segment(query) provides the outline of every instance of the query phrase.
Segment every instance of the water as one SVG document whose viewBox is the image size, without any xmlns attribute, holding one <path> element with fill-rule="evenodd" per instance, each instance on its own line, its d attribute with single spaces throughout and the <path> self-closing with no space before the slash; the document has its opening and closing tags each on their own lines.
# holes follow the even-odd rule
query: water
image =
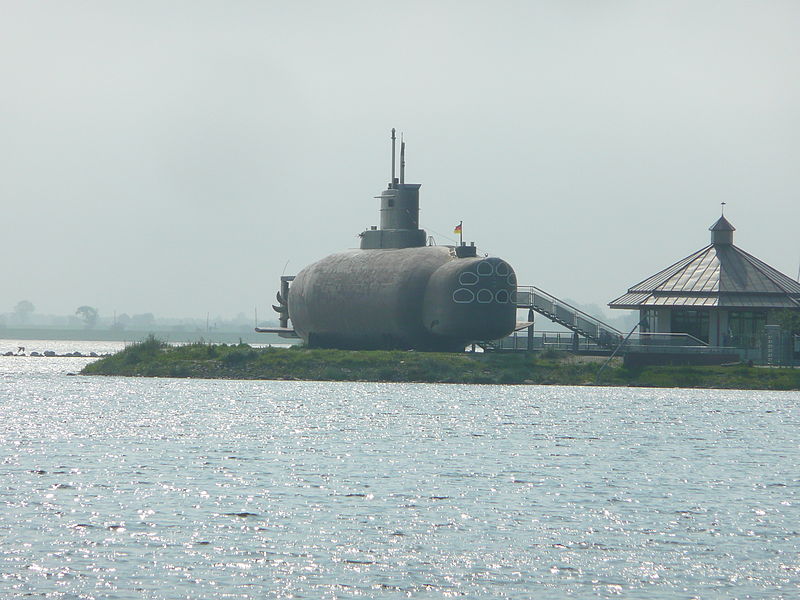
<svg viewBox="0 0 800 600">
<path fill-rule="evenodd" d="M 94 378 L 71 376 L 88 358 L 0 359 L 0 598 L 130 599 L 357 598 L 800 598 L 799 393 L 588 388 Z"/>
</svg>

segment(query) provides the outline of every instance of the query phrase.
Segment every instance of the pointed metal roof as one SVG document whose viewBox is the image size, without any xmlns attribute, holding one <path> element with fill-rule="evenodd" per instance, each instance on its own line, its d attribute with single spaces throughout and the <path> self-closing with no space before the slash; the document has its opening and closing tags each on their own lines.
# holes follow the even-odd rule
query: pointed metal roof
<svg viewBox="0 0 800 600">
<path fill-rule="evenodd" d="M 648 306 L 675 306 L 749 308 L 800 308 L 800 284 L 767 264 L 732 244 L 732 240 L 728 241 L 715 237 L 712 232 L 712 243 L 631 287 L 626 294 L 608 303 L 611 308 L 637 309 Z M 722 216 L 710 229 L 714 232 L 734 231 L 736 229 Z"/>
<path fill-rule="evenodd" d="M 723 215 L 708 229 L 711 231 L 735 231 L 735 229 L 729 221 Z"/>
</svg>

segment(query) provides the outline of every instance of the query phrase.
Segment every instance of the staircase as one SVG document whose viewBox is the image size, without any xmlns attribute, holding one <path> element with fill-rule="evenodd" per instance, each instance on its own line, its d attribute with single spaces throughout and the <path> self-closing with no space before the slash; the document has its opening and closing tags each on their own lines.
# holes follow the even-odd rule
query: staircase
<svg viewBox="0 0 800 600">
<path fill-rule="evenodd" d="M 624 334 L 613 327 L 557 298 L 533 286 L 518 286 L 516 296 L 516 304 L 518 308 L 526 308 L 532 310 L 565 327 L 576 333 L 593 341 L 599 345 L 611 349 L 616 348 L 624 338 Z"/>
</svg>

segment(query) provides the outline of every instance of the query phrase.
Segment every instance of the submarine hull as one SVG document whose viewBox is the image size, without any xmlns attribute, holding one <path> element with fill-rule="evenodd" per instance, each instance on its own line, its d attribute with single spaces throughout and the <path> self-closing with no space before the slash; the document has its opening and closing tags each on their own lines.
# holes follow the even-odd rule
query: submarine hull
<svg viewBox="0 0 800 600">
<path fill-rule="evenodd" d="M 298 273 L 289 289 L 288 300 L 289 317 L 298 335 L 310 346 L 361 349 L 410 349 L 450 351 L 463 349 L 468 343 L 498 339 L 509 334 L 514 328 L 516 312 L 515 302 L 516 276 L 507 262 L 497 258 L 459 257 L 455 248 L 446 245 L 408 248 L 352 250 L 331 255 L 307 267 Z"/>
</svg>

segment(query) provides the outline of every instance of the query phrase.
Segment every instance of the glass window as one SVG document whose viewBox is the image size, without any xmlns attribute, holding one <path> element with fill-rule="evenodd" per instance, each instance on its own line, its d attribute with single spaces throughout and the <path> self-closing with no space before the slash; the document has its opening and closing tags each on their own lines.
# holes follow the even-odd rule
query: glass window
<svg viewBox="0 0 800 600">
<path fill-rule="evenodd" d="M 644 309 L 641 314 L 642 319 L 640 322 L 640 331 L 647 333 L 659 332 L 658 310 L 654 309 Z"/>
<path fill-rule="evenodd" d="M 709 342 L 709 312 L 705 310 L 679 309 L 681 310 L 673 310 L 671 316 L 671 331 L 674 333 L 685 333 L 693 336 L 707 343 Z"/>
<path fill-rule="evenodd" d="M 765 311 L 730 311 L 728 319 L 728 336 L 730 345 L 738 347 L 749 348 L 753 348 L 757 347 L 765 324 L 767 315 Z"/>
</svg>

